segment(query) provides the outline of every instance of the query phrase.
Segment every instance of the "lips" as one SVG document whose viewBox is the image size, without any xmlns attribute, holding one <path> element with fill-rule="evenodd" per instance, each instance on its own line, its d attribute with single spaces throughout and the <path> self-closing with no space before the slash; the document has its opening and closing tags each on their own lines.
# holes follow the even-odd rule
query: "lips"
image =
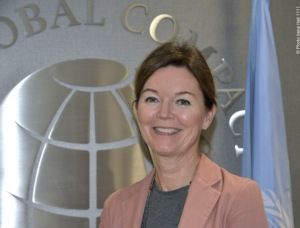
<svg viewBox="0 0 300 228">
<path fill-rule="evenodd" d="M 180 130 L 181 132 L 181 129 L 169 127 L 153 127 L 153 129 L 157 134 L 164 135 L 173 135 L 179 132 Z"/>
</svg>

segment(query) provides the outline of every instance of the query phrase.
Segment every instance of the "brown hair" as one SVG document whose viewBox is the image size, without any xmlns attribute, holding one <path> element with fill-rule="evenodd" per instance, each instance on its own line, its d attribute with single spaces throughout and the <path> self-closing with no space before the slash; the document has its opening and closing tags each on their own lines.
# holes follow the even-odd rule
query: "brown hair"
<svg viewBox="0 0 300 228">
<path fill-rule="evenodd" d="M 141 92 L 146 82 L 152 75 L 155 71 L 163 67 L 170 65 L 181 67 L 186 67 L 193 75 L 198 82 L 200 90 L 202 91 L 204 98 L 204 103 L 207 109 L 210 110 L 217 104 L 216 99 L 216 91 L 212 75 L 208 65 L 206 61 L 200 51 L 193 45 L 186 42 L 180 43 L 177 41 L 174 41 L 165 43 L 158 47 L 150 53 L 142 63 L 138 69 L 136 74 L 135 83 L 135 93 L 136 101 L 138 101 L 141 95 Z"/>
</svg>

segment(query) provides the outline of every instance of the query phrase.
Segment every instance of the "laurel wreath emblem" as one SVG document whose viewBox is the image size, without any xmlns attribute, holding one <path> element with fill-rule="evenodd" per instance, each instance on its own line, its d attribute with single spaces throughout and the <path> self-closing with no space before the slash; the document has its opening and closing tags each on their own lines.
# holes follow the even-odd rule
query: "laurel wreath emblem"
<svg viewBox="0 0 300 228">
<path fill-rule="evenodd" d="M 288 215 L 284 208 L 283 208 L 279 199 L 275 193 L 276 192 L 269 190 L 265 190 L 267 191 L 262 191 L 262 194 L 266 213 L 268 218 L 268 222 L 270 227 L 279 228 L 293 228 L 292 225 L 291 220 Z"/>
</svg>

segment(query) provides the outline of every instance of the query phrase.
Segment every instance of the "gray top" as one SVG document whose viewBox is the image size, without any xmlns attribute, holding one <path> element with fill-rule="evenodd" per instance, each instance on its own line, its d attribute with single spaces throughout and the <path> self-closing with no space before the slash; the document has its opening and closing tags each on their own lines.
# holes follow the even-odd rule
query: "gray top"
<svg viewBox="0 0 300 228">
<path fill-rule="evenodd" d="M 178 226 L 185 202 L 188 192 L 189 185 L 175 190 L 169 191 L 163 191 L 159 190 L 156 184 L 154 182 L 152 189 L 149 193 L 144 212 L 142 223 L 142 228 L 177 228 Z"/>
</svg>

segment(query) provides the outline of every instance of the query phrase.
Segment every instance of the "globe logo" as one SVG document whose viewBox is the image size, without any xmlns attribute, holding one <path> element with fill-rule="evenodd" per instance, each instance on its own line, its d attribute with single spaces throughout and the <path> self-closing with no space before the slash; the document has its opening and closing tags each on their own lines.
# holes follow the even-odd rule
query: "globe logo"
<svg viewBox="0 0 300 228">
<path fill-rule="evenodd" d="M 79 59 L 59 63 L 33 73 L 21 81 L 7 96 L 1 105 L 0 114 L 1 119 L 0 138 L 1 157 L 3 172 L 1 195 L 1 227 L 10 228 L 22 227 L 35 228 L 63 228 L 67 227 L 78 228 L 97 228 L 100 216 L 104 201 L 109 194 L 117 189 L 137 181 L 145 176 L 146 172 L 143 155 L 138 142 L 138 133 L 128 103 L 133 97 L 126 69 L 123 65 L 115 61 L 100 59 Z"/>
</svg>

